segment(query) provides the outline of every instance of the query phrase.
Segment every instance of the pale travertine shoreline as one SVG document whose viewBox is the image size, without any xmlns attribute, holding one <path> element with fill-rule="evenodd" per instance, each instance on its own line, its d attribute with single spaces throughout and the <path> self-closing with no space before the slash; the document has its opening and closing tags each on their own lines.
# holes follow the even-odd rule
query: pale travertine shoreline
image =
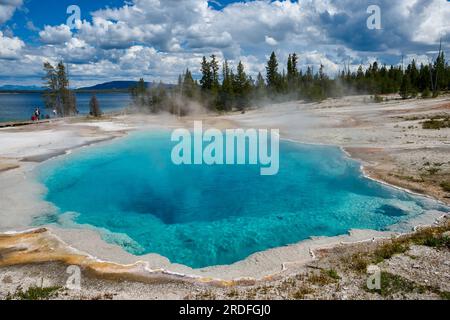
<svg viewBox="0 0 450 320">
<path fill-rule="evenodd" d="M 77 119 L 40 124 L 25 127 L 0 129 L 0 201 L 3 209 L 0 213 L 0 232 L 23 231 L 28 229 L 37 212 L 49 212 L 54 209 L 51 204 L 45 203 L 41 198 L 44 188 L 34 181 L 32 172 L 38 163 L 82 147 L 120 137 L 133 130 L 147 130 L 185 126 L 190 127 L 194 119 L 203 120 L 207 125 L 220 128 L 237 127 L 278 128 L 283 138 L 305 143 L 334 145 L 340 147 L 352 157 L 363 161 L 364 171 L 369 178 L 420 194 L 420 185 L 410 185 L 408 181 L 397 181 L 386 173 L 410 169 L 408 161 L 421 160 L 441 164 L 440 171 L 448 177 L 450 163 L 445 163 L 450 153 L 449 129 L 425 131 L 418 126 L 420 120 L 410 120 L 406 118 L 418 114 L 428 115 L 449 110 L 449 97 L 427 100 L 392 101 L 380 104 L 368 103 L 363 100 L 368 97 L 348 97 L 342 99 L 326 101 L 320 104 L 287 103 L 251 111 L 245 114 L 211 115 L 189 117 L 182 120 L 169 116 L 128 115 L 116 116 L 96 122 Z M 167 275 L 187 277 L 201 281 L 252 279 L 261 279 L 283 273 L 288 273 L 292 266 L 305 264 L 314 260 L 314 250 L 345 244 L 393 237 L 398 232 L 379 232 L 371 230 L 352 230 L 349 235 L 316 238 L 293 245 L 257 253 L 244 260 L 229 266 L 220 266 L 194 270 L 184 266 L 172 264 L 166 259 L 158 255 L 134 256 L 124 251 L 121 247 L 104 242 L 97 231 L 87 228 L 63 229 L 48 225 L 51 241 L 58 241 L 67 246 L 67 252 L 86 253 L 95 261 L 109 261 L 125 265 L 139 264 L 148 272 L 162 272 Z M 443 216 L 442 212 L 432 211 L 401 225 L 402 230 L 408 231 L 419 225 L 430 225 Z M 449 204 L 444 192 L 425 186 L 426 195 Z"/>
</svg>

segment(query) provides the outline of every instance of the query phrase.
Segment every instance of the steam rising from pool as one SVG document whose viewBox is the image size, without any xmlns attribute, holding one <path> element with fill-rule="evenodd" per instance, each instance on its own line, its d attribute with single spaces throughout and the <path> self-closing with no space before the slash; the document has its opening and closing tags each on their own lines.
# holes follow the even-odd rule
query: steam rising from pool
<svg viewBox="0 0 450 320">
<path fill-rule="evenodd" d="M 173 262 L 196 268 L 233 263 L 241 260 L 256 252 L 299 242 L 313 236 L 334 236 L 344 234 L 351 229 L 369 229 L 382 230 L 403 220 L 415 217 L 430 209 L 440 209 L 436 202 L 376 183 L 363 177 L 358 163 L 349 159 L 337 148 L 332 147 L 303 145 L 284 141 L 280 143 L 280 170 L 277 176 L 260 176 L 258 167 L 247 165 L 223 166 L 175 166 L 171 160 L 172 143 L 169 132 L 141 132 L 113 142 L 84 149 L 71 155 L 48 162 L 39 169 L 39 178 L 48 190 L 46 200 L 52 202 L 59 210 L 58 214 L 38 220 L 41 224 L 56 223 L 67 227 L 67 216 L 72 219 L 68 222 L 109 230 L 104 236 L 106 241 L 120 245 L 129 252 L 137 255 L 156 253 L 168 258 Z"/>
</svg>

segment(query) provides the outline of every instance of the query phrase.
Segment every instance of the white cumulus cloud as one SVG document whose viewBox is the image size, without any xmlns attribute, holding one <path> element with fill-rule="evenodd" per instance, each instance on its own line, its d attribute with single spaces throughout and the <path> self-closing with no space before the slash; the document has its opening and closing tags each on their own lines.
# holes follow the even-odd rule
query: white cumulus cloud
<svg viewBox="0 0 450 320">
<path fill-rule="evenodd" d="M 62 44 L 69 41 L 72 37 L 72 33 L 69 27 L 68 26 L 63 24 L 64 25 L 54 26 L 48 26 L 48 25 L 44 27 L 44 30 L 40 31 L 39 34 L 41 41 L 46 44 Z"/>
<path fill-rule="evenodd" d="M 272 46 L 276 46 L 278 43 L 274 38 L 267 36 L 265 36 L 265 41 L 268 45 Z"/>
<path fill-rule="evenodd" d="M 13 15 L 15 11 L 15 10 L 23 4 L 23 0 L 0 0 L 0 24 L 2 24 L 9 20 Z"/>
<path fill-rule="evenodd" d="M 19 58 L 19 55 L 24 46 L 25 46 L 24 42 L 17 37 L 10 37 L 4 36 L 3 32 L 0 31 L 0 59 L 15 59 Z"/>
</svg>

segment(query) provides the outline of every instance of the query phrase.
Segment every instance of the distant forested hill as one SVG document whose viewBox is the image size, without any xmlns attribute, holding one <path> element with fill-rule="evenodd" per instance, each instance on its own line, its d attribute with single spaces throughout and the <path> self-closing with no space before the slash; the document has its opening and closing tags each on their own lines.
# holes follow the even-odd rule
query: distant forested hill
<svg viewBox="0 0 450 320">
<path fill-rule="evenodd" d="M 136 86 L 139 83 L 136 81 L 111 81 L 113 82 L 108 82 L 100 84 L 95 85 L 90 87 L 85 87 L 77 89 L 79 90 L 93 91 L 100 90 L 128 90 Z M 155 83 L 145 82 L 145 85 L 149 88 L 157 85 L 159 84 Z M 164 84 L 164 86 L 168 88 L 172 86 L 173 85 Z"/>
<path fill-rule="evenodd" d="M 1 86 L 0 87 L 0 91 L 39 91 L 44 90 L 44 88 L 36 86 L 31 86 L 13 85 L 3 85 Z"/>
</svg>

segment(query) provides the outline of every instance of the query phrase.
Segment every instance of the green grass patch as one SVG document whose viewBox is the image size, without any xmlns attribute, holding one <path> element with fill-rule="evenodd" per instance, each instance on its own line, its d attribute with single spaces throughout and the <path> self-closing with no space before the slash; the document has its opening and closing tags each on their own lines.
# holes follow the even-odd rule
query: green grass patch
<svg viewBox="0 0 450 320">
<path fill-rule="evenodd" d="M 354 254 L 349 257 L 345 257 L 343 262 L 351 269 L 352 269 L 360 273 L 365 273 L 367 272 L 367 268 L 371 263 L 371 259 L 369 254 L 359 253 L 355 253 L 357 254 Z"/>
<path fill-rule="evenodd" d="M 439 294 L 442 299 L 445 300 L 450 300 L 450 292 L 440 292 L 440 294 Z"/>
<path fill-rule="evenodd" d="M 445 248 L 450 249 L 450 237 L 443 235 L 448 231 L 450 231 L 450 220 L 441 226 L 422 228 L 412 234 L 403 236 L 398 238 L 394 238 L 379 245 L 373 250 L 366 252 L 360 252 L 345 256 L 340 259 L 346 267 L 359 273 L 366 273 L 369 265 L 379 264 L 385 260 L 392 258 L 394 255 L 406 253 L 409 249 L 411 245 L 419 245 L 431 247 L 438 249 Z"/>
<path fill-rule="evenodd" d="M 422 93 L 421 96 L 424 99 L 426 99 L 431 97 L 431 91 L 427 88 L 425 88 Z"/>
<path fill-rule="evenodd" d="M 446 192 L 450 192 L 450 181 L 445 181 L 447 182 L 442 182 L 440 185 L 442 189 Z"/>
<path fill-rule="evenodd" d="M 313 273 L 308 276 L 308 280 L 311 284 L 323 286 L 340 280 L 341 278 L 336 271 L 332 269 L 326 270 L 322 269 L 320 273 Z"/>
<path fill-rule="evenodd" d="M 63 288 L 59 287 L 48 287 L 44 288 L 35 286 L 33 286 L 24 291 L 21 287 L 13 294 L 8 294 L 6 300 L 46 300 L 57 297 L 59 291 Z"/>
<path fill-rule="evenodd" d="M 401 240 L 394 239 L 392 242 L 386 243 L 380 246 L 374 251 L 372 260 L 371 262 L 376 264 L 388 259 L 397 254 L 405 253 L 408 249 L 409 251 L 409 246 Z"/>
<path fill-rule="evenodd" d="M 444 248 L 450 248 L 450 237 L 444 236 L 443 233 L 449 229 L 447 228 L 441 228 L 437 229 L 431 228 L 426 228 L 419 231 L 411 237 L 411 242 L 417 245 L 422 245 L 439 249 Z"/>
<path fill-rule="evenodd" d="M 332 279 L 336 280 L 340 280 L 341 278 L 337 272 L 337 271 L 333 269 L 328 269 L 330 270 L 325 270 L 323 271 L 326 275 Z"/>
<path fill-rule="evenodd" d="M 398 275 L 396 275 L 386 272 L 381 272 L 381 289 L 377 289 L 373 290 L 365 289 L 370 292 L 379 294 L 384 297 L 389 297 L 395 294 L 400 293 L 417 293 L 421 294 L 427 292 L 426 288 Z"/>
</svg>

